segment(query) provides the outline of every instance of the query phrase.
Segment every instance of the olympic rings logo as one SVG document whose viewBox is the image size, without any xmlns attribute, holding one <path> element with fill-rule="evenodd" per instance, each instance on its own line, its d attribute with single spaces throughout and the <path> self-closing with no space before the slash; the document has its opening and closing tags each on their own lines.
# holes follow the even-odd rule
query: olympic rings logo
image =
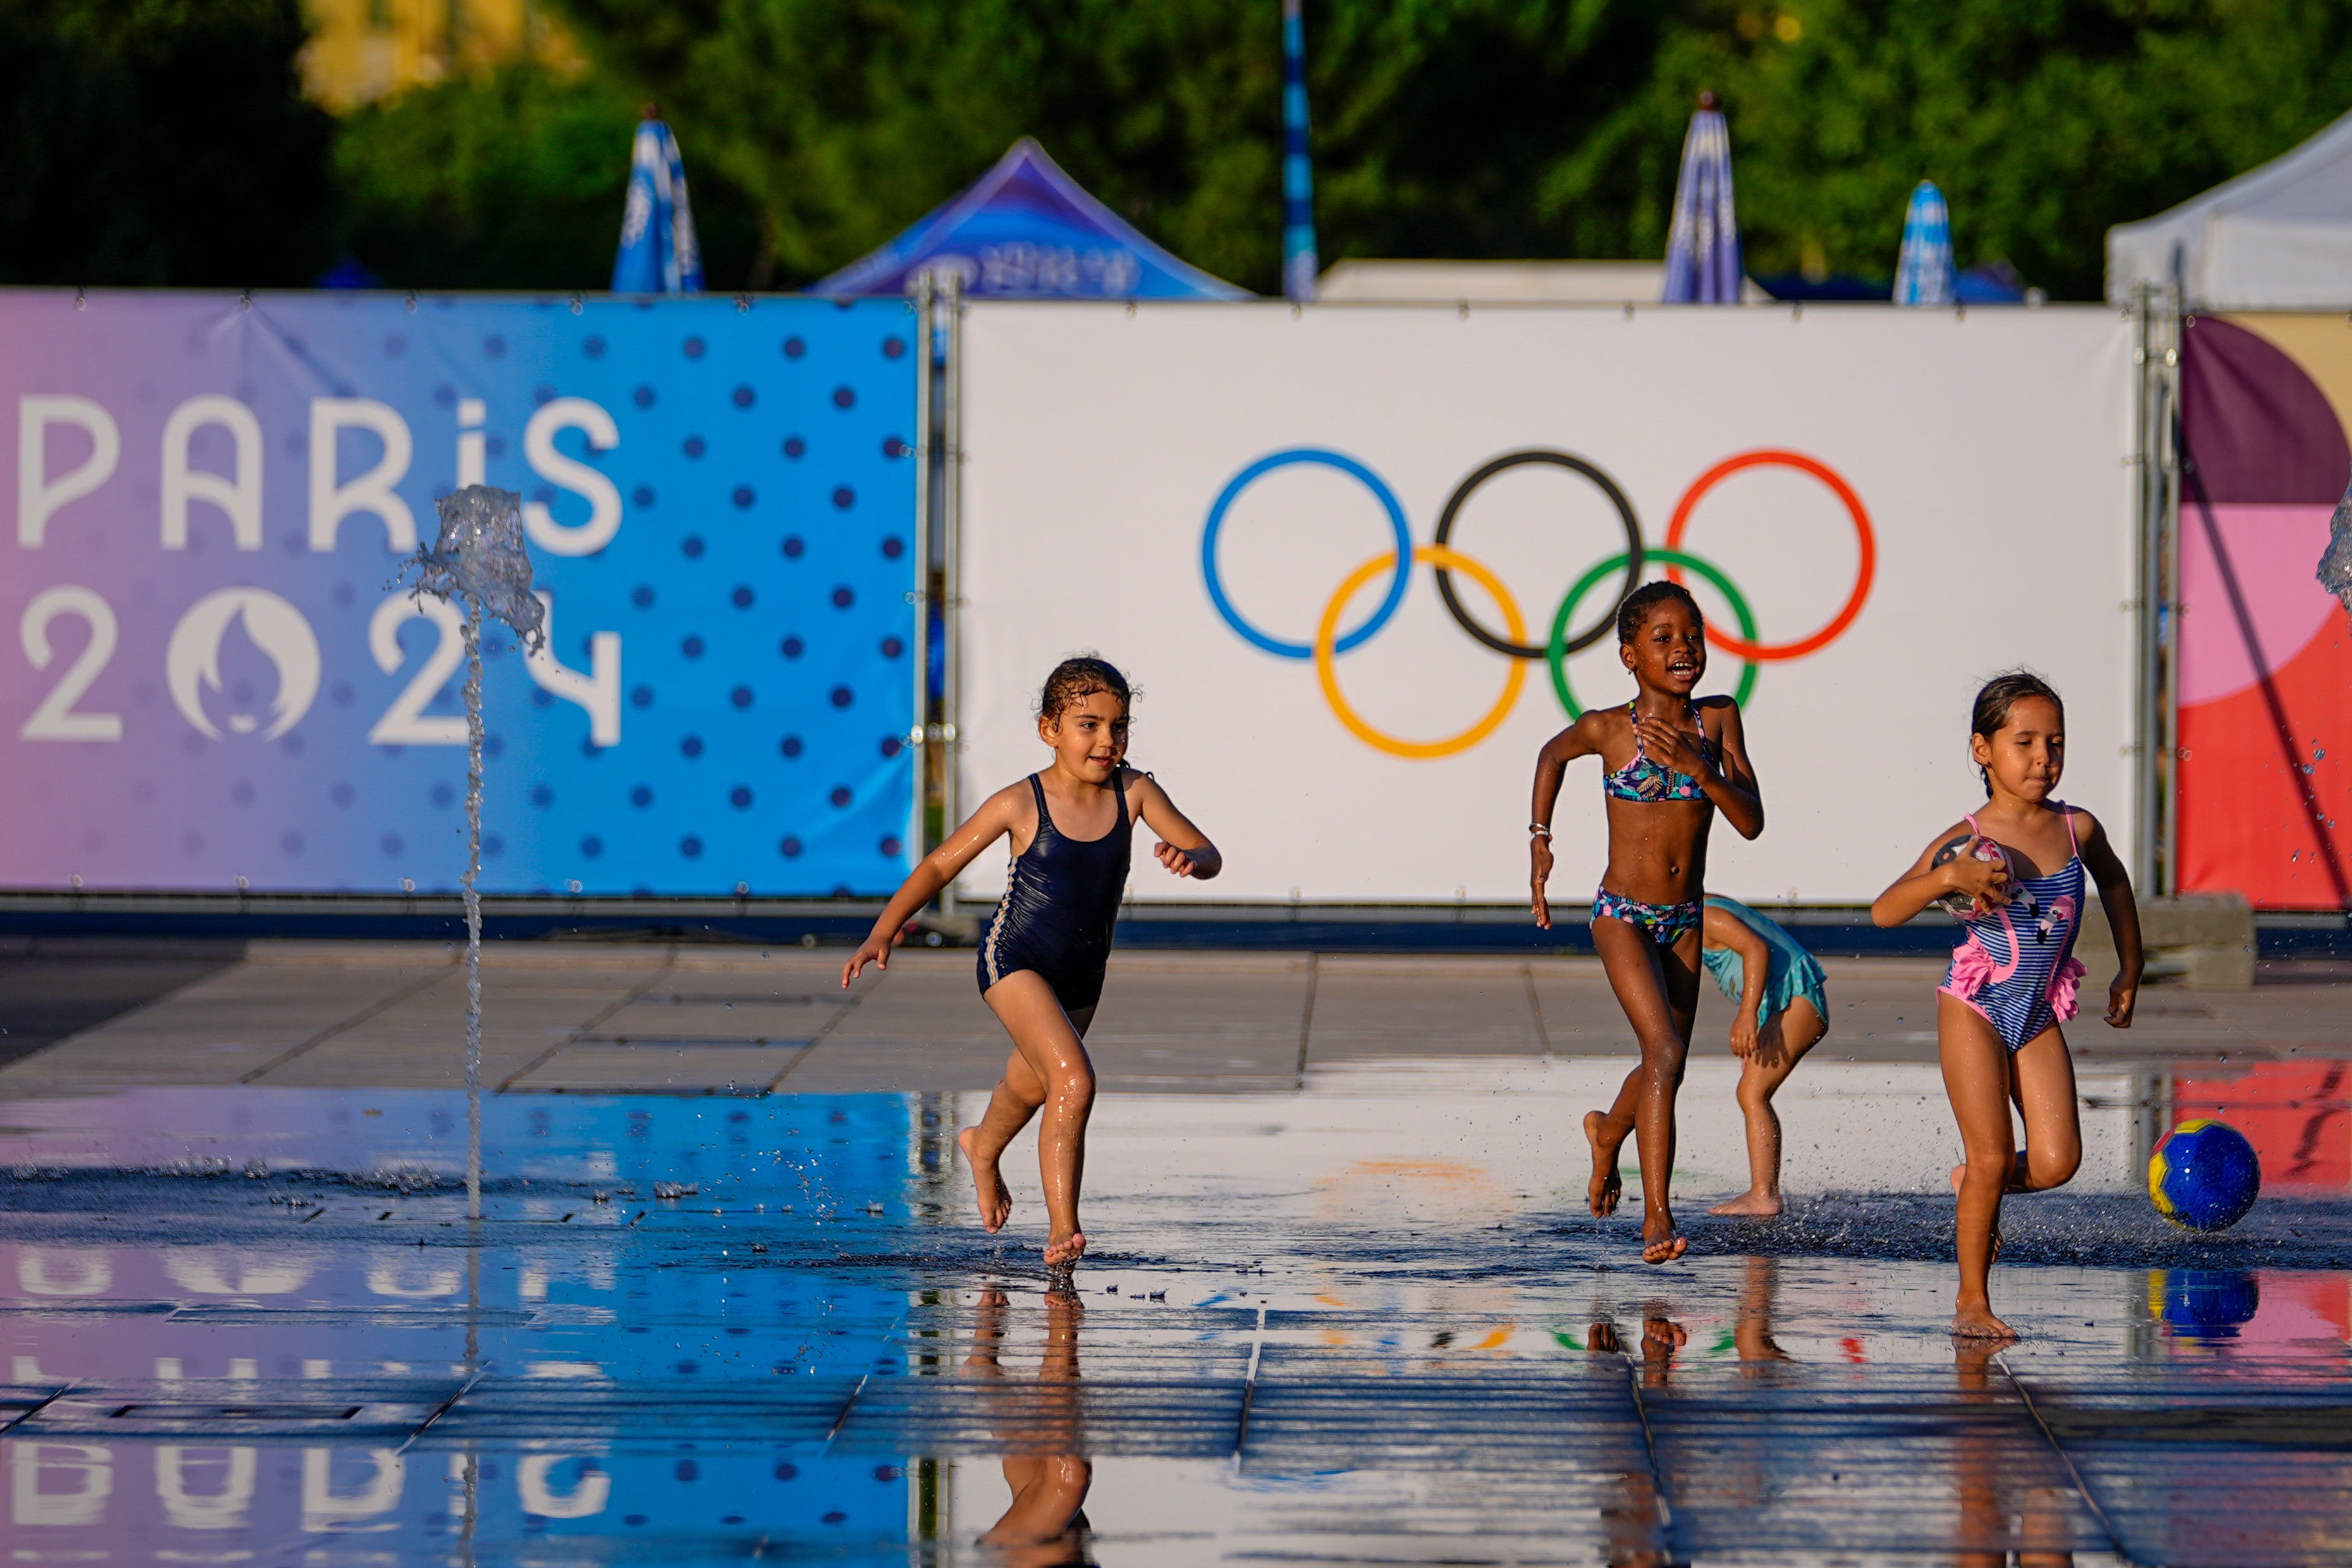
<svg viewBox="0 0 2352 1568">
<path fill-rule="evenodd" d="M 1729 605 L 1739 631 L 1736 637 L 1710 623 L 1705 634 L 1710 645 L 1744 661 L 1735 697 L 1745 706 L 1763 664 L 1801 658 L 1832 644 L 1848 630 L 1867 601 L 1875 572 L 1875 538 L 1867 510 L 1850 484 L 1831 467 L 1801 452 L 1763 447 L 1726 458 L 1691 482 L 1672 514 L 1664 546 L 1645 545 L 1633 504 L 1608 472 L 1574 453 L 1534 448 L 1511 452 L 1482 465 L 1458 483 L 1441 511 L 1433 543 L 1416 545 L 1402 503 L 1379 474 L 1343 452 L 1295 447 L 1260 457 L 1228 480 L 1208 511 L 1200 550 L 1203 583 L 1217 615 L 1244 641 L 1275 657 L 1312 662 L 1325 700 L 1344 726 L 1369 746 L 1391 755 L 1424 761 L 1454 754 L 1479 744 L 1508 718 L 1523 690 L 1528 662 L 1546 663 L 1555 695 L 1571 721 L 1583 712 L 1569 681 L 1565 660 L 1600 640 L 1613 625 L 1617 606 L 1643 579 L 1644 568 L 1654 562 L 1677 584 L 1686 570 L 1709 583 Z M 1394 537 L 1393 549 L 1365 561 L 1343 578 L 1324 606 L 1310 642 L 1286 641 L 1255 626 L 1235 608 L 1223 585 L 1217 554 L 1227 514 L 1243 491 L 1266 473 L 1294 466 L 1328 467 L 1358 480 L 1380 503 Z M 1844 505 L 1860 548 L 1855 579 L 1843 605 L 1829 621 L 1805 637 L 1772 643 L 1762 642 L 1750 603 L 1719 566 L 1683 547 L 1697 505 L 1723 480 L 1743 470 L 1767 468 L 1791 468 L 1819 480 Z M 1509 660 L 1500 694 L 1480 720 L 1456 734 L 1427 742 L 1391 736 L 1363 720 L 1345 696 L 1337 678 L 1337 659 L 1381 632 L 1403 604 L 1412 563 L 1431 566 L 1446 612 L 1469 637 Z M 1543 641 L 1532 643 L 1521 607 L 1495 572 L 1452 543 L 1464 505 L 1483 484 L 1508 469 L 1531 465 L 1560 468 L 1589 481 L 1611 505 L 1622 527 L 1626 547 L 1587 570 L 1560 597 Z M 1456 590 L 1456 572 L 1475 584 L 1504 624 L 1499 634 L 1472 614 Z M 1385 571 L 1389 584 L 1370 614 L 1349 629 L 1340 627 L 1355 600 Z M 1580 630 L 1572 623 L 1595 589 L 1612 574 L 1620 578 L 1616 592 Z"/>
</svg>

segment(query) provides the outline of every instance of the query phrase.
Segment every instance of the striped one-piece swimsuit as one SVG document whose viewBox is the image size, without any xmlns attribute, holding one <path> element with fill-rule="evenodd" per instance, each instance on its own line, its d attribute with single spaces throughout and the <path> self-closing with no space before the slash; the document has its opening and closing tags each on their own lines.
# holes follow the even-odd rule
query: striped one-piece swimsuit
<svg viewBox="0 0 2352 1568">
<path fill-rule="evenodd" d="M 1956 952 L 1941 991 L 1966 1003 L 1988 1019 L 2012 1054 L 2052 1024 L 2075 1016 L 2076 985 L 2085 968 L 2073 954 L 2087 884 L 2072 813 L 2063 803 L 2052 803 L 2065 816 L 2073 855 L 2061 869 L 2038 878 L 2012 879 L 2011 901 L 1984 914 L 1963 917 L 1967 936 Z M 1978 831 L 1973 815 L 1968 818 L 1971 831 Z"/>
<path fill-rule="evenodd" d="M 1111 831 L 1092 840 L 1074 840 L 1062 834 L 1054 821 L 1038 774 L 1029 776 L 1036 808 L 1036 829 L 1030 845 L 1012 861 L 1005 893 L 983 935 L 977 965 L 978 985 L 983 994 L 1008 975 L 1026 969 L 1041 974 L 1066 1013 L 1074 1014 L 1097 1005 L 1103 988 L 1113 931 L 1130 868 L 1132 831 L 1122 769 L 1113 769 L 1117 815 Z"/>
</svg>

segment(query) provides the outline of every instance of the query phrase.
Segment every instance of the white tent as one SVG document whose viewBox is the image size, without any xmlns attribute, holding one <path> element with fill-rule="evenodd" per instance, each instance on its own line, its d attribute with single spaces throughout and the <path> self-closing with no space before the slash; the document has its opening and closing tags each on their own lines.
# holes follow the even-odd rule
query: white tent
<svg viewBox="0 0 2352 1568">
<path fill-rule="evenodd" d="M 2109 301 L 2125 304 L 2138 283 L 2181 282 L 2187 305 L 2205 309 L 2352 309 L 2352 114 L 2347 114 L 2289 153 L 2162 214 L 2108 230 L 2106 287 Z"/>
</svg>

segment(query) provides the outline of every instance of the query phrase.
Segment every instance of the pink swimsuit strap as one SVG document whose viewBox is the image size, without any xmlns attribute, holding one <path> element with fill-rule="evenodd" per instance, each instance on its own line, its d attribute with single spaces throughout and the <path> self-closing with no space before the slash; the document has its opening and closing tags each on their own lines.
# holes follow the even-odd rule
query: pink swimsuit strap
<svg viewBox="0 0 2352 1568">
<path fill-rule="evenodd" d="M 2052 805 L 2060 812 L 2068 828 L 2070 842 L 2070 850 L 2073 857 L 2079 859 L 2080 856 L 2079 841 L 2074 818 L 2075 814 L 2072 808 L 2062 801 L 2053 801 Z M 1977 822 L 1975 813 L 1963 816 L 1972 833 L 1980 837 L 1984 837 Z"/>
</svg>

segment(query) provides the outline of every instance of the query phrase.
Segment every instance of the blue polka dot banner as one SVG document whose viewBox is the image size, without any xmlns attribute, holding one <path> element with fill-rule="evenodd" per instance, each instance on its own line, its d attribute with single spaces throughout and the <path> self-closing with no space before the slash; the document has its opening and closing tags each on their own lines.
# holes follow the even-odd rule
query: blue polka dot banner
<svg viewBox="0 0 2352 1568">
<path fill-rule="evenodd" d="M 414 891 L 453 889 L 464 865 L 465 733 L 457 611 L 414 602 L 390 585 L 401 558 L 436 532 L 435 499 L 474 481 L 518 490 L 552 635 L 543 656 L 487 638 L 484 889 L 502 892 L 808 895 L 885 893 L 906 873 L 911 850 L 918 335 L 901 300 L 631 300 L 22 292 L 0 298 L 0 382 L 18 427 L 0 451 L 16 515 L 0 609 L 16 647 L 0 646 L 0 731 L 10 807 L 0 828 L 0 885 L 43 888 Z"/>
</svg>

